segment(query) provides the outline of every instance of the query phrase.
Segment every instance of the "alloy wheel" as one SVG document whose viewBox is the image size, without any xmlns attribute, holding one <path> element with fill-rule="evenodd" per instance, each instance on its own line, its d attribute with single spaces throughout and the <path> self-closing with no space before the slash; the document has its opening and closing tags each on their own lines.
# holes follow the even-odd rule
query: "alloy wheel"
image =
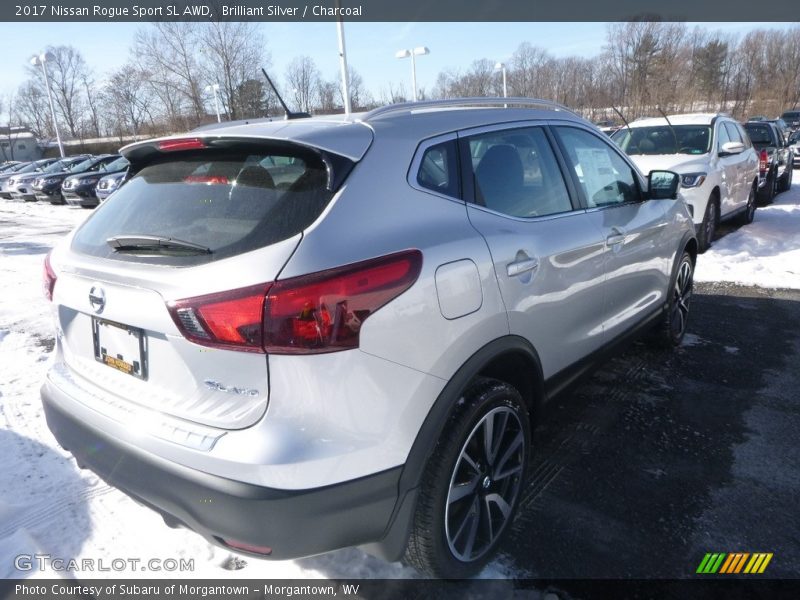
<svg viewBox="0 0 800 600">
<path fill-rule="evenodd" d="M 445 517 L 445 531 L 449 547 L 454 557 L 464 562 L 475 561 L 491 549 L 507 525 L 519 493 L 525 462 L 525 438 L 522 426 L 516 412 L 507 407 L 498 407 L 485 414 L 472 430 L 462 448 L 454 467 L 446 502 Z"/>
<path fill-rule="evenodd" d="M 689 307 L 693 289 L 692 265 L 690 260 L 684 260 L 680 266 L 676 279 L 673 297 L 672 312 L 670 322 L 670 327 L 671 333 L 676 340 L 682 337 L 685 332 L 689 314 Z"/>
</svg>

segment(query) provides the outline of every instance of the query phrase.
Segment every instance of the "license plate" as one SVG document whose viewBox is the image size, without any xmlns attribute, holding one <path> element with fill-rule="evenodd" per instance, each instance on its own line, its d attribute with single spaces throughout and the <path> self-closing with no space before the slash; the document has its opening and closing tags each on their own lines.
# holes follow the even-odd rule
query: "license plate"
<svg viewBox="0 0 800 600">
<path fill-rule="evenodd" d="M 110 321 L 103 320 L 92 317 L 94 351 L 96 360 L 110 367 L 129 375 L 145 380 L 147 379 L 147 339 L 142 329 Z"/>
</svg>

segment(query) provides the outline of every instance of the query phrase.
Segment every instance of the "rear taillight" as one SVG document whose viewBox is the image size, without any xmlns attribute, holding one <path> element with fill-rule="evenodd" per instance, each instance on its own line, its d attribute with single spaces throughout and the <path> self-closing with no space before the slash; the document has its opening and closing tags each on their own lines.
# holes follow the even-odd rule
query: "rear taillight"
<svg viewBox="0 0 800 600">
<path fill-rule="evenodd" d="M 52 251 L 45 256 L 43 267 L 43 292 L 45 297 L 48 301 L 52 301 L 54 288 L 57 278 L 57 277 L 51 265 L 50 256 Z"/>
<path fill-rule="evenodd" d="M 367 317 L 408 289 L 417 280 L 422 264 L 422 254 L 417 250 L 410 250 L 342 267 L 282 281 L 171 302 L 169 309 L 175 323 L 187 338 L 199 344 L 245 351 L 281 354 L 307 354 L 331 352 L 358 347 L 361 326 Z"/>
<path fill-rule="evenodd" d="M 763 176 L 767 170 L 768 156 L 766 149 L 761 149 L 759 157 L 759 170 L 761 175 Z"/>
<path fill-rule="evenodd" d="M 175 323 L 187 338 L 199 344 L 253 352 L 263 352 L 263 313 L 265 297 L 269 284 L 262 284 L 254 286 L 176 301 L 169 304 L 169 309 Z"/>
<path fill-rule="evenodd" d="M 422 255 L 418 250 L 412 250 L 314 274 L 276 282 L 270 289 L 266 300 L 264 344 L 267 352 L 281 354 L 303 354 L 329 352 L 358 347 L 360 330 L 367 317 L 408 289 L 416 280 L 421 269 Z"/>
</svg>

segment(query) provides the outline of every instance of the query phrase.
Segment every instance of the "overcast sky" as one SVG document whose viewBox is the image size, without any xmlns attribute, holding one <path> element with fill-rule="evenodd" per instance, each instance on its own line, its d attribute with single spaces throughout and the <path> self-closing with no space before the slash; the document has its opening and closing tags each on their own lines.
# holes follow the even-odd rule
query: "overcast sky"
<svg viewBox="0 0 800 600">
<path fill-rule="evenodd" d="M 409 59 L 399 60 L 393 57 L 397 50 L 423 45 L 430 47 L 430 55 L 417 58 L 418 85 L 430 91 L 437 75 L 444 68 L 467 69 L 473 60 L 485 58 L 496 61 L 508 60 L 518 45 L 525 41 L 547 49 L 555 56 L 577 55 L 591 58 L 601 52 L 605 39 L 606 25 L 602 23 L 344 23 L 349 65 L 360 73 L 368 89 L 375 95 L 390 82 L 396 87 L 400 82 L 410 94 L 411 67 Z M 25 68 L 31 56 L 49 45 L 71 45 L 79 49 L 98 80 L 102 81 L 104 74 L 122 65 L 127 59 L 135 32 L 147 23 L 0 23 L 0 39 L 3 45 L 0 75 L 0 98 L 14 92 L 26 76 Z M 312 57 L 326 79 L 333 79 L 338 71 L 337 33 L 335 23 L 260 23 L 272 64 L 270 72 L 283 85 L 286 66 L 296 56 L 307 55 Z M 711 30 L 742 33 L 754 28 L 786 28 L 793 23 L 708 23 L 702 25 Z"/>
</svg>

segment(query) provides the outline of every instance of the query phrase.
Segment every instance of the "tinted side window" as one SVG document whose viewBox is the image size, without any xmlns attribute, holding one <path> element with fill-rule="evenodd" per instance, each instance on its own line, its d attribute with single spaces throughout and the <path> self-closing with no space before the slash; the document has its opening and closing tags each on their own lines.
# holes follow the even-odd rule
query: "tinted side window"
<svg viewBox="0 0 800 600">
<path fill-rule="evenodd" d="M 457 155 L 457 148 L 455 140 L 451 140 L 427 148 L 423 155 L 417 175 L 417 181 L 420 186 L 442 194 L 458 198 L 460 194 Z"/>
<path fill-rule="evenodd" d="M 733 140 L 731 140 L 727 130 L 724 126 L 724 123 L 719 123 L 717 128 L 718 136 L 717 147 L 720 151 L 722 147 L 726 142 L 727 143 Z"/>
<path fill-rule="evenodd" d="M 636 175 L 629 165 L 606 143 L 595 135 L 575 127 L 556 127 L 558 132 L 584 193 L 589 207 L 599 207 L 640 200 L 640 195 Z"/>
<path fill-rule="evenodd" d="M 564 179 L 544 131 L 538 127 L 498 131 L 472 136 L 468 141 L 475 185 L 476 203 L 507 215 L 518 217 L 535 217 L 571 211 L 572 207 Z"/>
<path fill-rule="evenodd" d="M 728 136 L 731 141 L 743 143 L 743 140 L 737 128 L 734 123 L 725 122 L 723 124 L 727 130 Z"/>
</svg>

